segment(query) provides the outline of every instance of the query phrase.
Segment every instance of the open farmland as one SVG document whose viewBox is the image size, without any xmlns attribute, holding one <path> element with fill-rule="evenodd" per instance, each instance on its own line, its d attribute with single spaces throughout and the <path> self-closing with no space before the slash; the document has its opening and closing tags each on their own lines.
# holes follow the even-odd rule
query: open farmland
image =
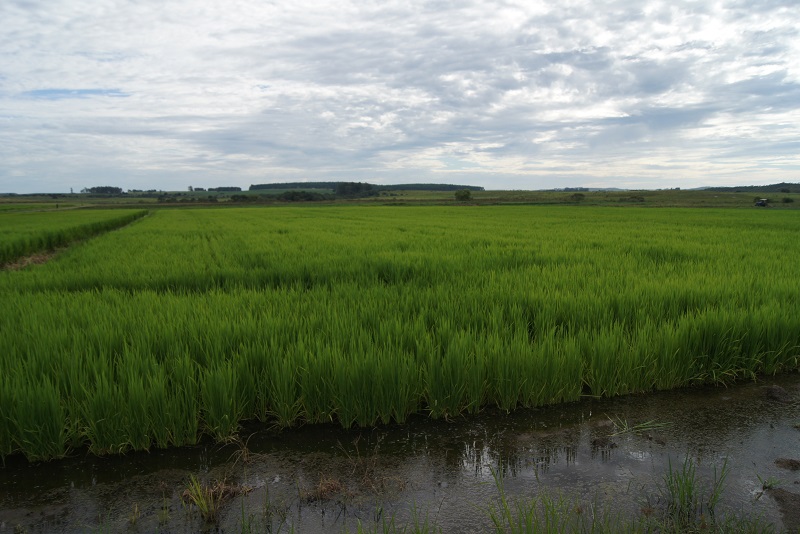
<svg viewBox="0 0 800 534">
<path fill-rule="evenodd" d="M 52 212 L 18 212 L 0 209 L 0 262 L 0 266 L 23 256 L 43 251 L 51 250 L 65 246 L 72 242 L 99 234 L 125 225 L 143 216 L 148 212 L 141 210 L 75 210 Z M 25 203 L 11 206 L 26 206 Z"/>
<path fill-rule="evenodd" d="M 493 404 L 504 410 L 576 400 L 583 395 L 610 396 L 704 383 L 719 383 L 797 368 L 800 347 L 798 218 L 792 211 L 711 210 L 517 206 L 455 207 L 344 207 L 245 209 L 161 210 L 119 231 L 78 244 L 48 264 L 0 273 L 0 408 L 0 455 L 21 452 L 31 459 L 54 458 L 86 443 L 98 455 L 195 443 L 203 433 L 222 441 L 236 434 L 240 421 L 256 419 L 281 426 L 336 421 L 345 427 L 402 421 L 417 411 L 444 418 Z"/>
</svg>

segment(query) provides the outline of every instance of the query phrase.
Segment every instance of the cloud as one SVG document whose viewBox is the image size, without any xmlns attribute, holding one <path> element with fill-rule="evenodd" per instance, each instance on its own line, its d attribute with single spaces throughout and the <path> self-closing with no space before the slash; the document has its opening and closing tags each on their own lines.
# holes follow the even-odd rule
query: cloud
<svg viewBox="0 0 800 534">
<path fill-rule="evenodd" d="M 665 187 L 791 180 L 799 162 L 790 150 L 800 133 L 800 38 L 796 24 L 800 8 L 795 2 L 624 2 L 569 1 L 557 4 L 530 2 L 317 2 L 310 4 L 241 0 L 230 3 L 114 0 L 100 5 L 58 0 L 45 4 L 8 0 L 0 9 L 0 191 L 68 190 L 116 180 L 122 188 L 184 188 L 188 185 L 237 185 L 299 178 L 412 182 L 444 180 L 496 187 L 528 188 L 631 183 Z"/>
</svg>

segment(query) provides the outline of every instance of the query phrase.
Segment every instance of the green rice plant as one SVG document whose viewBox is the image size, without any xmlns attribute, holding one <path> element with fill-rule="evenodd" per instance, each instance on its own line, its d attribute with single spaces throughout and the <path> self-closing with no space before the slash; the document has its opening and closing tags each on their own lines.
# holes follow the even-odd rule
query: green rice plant
<svg viewBox="0 0 800 534">
<path fill-rule="evenodd" d="M 240 417 L 251 419 L 255 417 L 258 398 L 258 394 L 259 386 L 257 382 L 262 366 L 257 362 L 247 359 L 247 353 L 243 352 L 243 347 L 241 346 L 234 352 L 231 364 L 234 368 L 234 372 L 237 378 L 237 393 L 240 403 Z"/>
<path fill-rule="evenodd" d="M 651 340 L 654 361 L 652 379 L 653 387 L 658 390 L 667 390 L 689 384 L 696 376 L 693 370 L 695 368 L 694 357 L 689 348 L 684 346 L 683 341 L 682 322 L 677 325 L 673 323 L 656 324 L 648 321 L 643 327 L 642 339 Z"/>
<path fill-rule="evenodd" d="M 155 363 L 150 355 L 141 352 L 138 348 L 126 346 L 115 359 L 114 363 L 115 367 L 114 374 L 116 387 L 121 391 L 124 401 L 117 406 L 119 411 L 116 417 L 124 442 L 134 450 L 148 450 L 152 442 L 154 422 L 162 418 L 164 405 L 156 403 L 153 399 L 154 395 L 159 396 L 163 402 L 166 392 L 153 389 L 154 384 L 149 377 L 157 372 Z M 162 445 L 166 433 L 161 429 Z"/>
<path fill-rule="evenodd" d="M 250 340 L 250 342 L 244 343 L 239 347 L 235 361 L 239 382 L 239 386 L 242 393 L 243 402 L 242 411 L 245 416 L 250 418 L 254 417 L 263 422 L 268 419 L 269 395 L 263 385 L 265 375 L 269 367 L 270 349 L 264 344 L 260 343 L 256 344 L 255 340 Z"/>
<path fill-rule="evenodd" d="M 427 408 L 432 418 L 455 416 L 461 413 L 466 385 L 466 367 L 472 359 L 469 354 L 461 344 L 453 344 L 442 352 L 438 348 L 430 347 L 427 354 L 425 369 L 425 392 Z"/>
<path fill-rule="evenodd" d="M 207 432 L 213 436 L 217 441 L 226 441 L 235 436 L 238 429 L 238 424 L 242 416 L 242 404 L 238 387 L 238 376 L 234 367 L 228 363 L 221 362 L 210 369 L 206 369 L 201 381 L 202 416 Z"/>
<path fill-rule="evenodd" d="M 165 418 L 170 430 L 171 441 L 174 446 L 192 445 L 196 443 L 199 435 L 200 403 L 200 389 L 198 383 L 198 371 L 191 359 L 187 354 L 176 353 L 171 356 L 172 365 L 169 367 L 168 380 L 170 394 L 165 409 Z"/>
<path fill-rule="evenodd" d="M 125 404 L 120 407 L 124 410 L 123 419 L 127 441 L 133 450 L 148 450 L 152 441 L 150 432 L 152 427 L 151 421 L 154 417 L 151 410 L 160 408 L 150 403 L 150 392 L 146 384 L 147 376 L 135 375 L 129 375 L 124 378 Z"/>
<path fill-rule="evenodd" d="M 345 428 L 349 428 L 355 424 L 362 426 L 371 426 L 378 420 L 377 404 L 374 393 L 375 373 L 375 362 L 365 358 L 360 350 L 355 353 L 339 361 L 332 380 L 332 391 L 336 417 L 341 425 Z"/>
<path fill-rule="evenodd" d="M 509 365 L 505 368 L 508 373 L 505 378 L 510 384 L 507 393 L 500 398 L 500 407 L 507 410 L 511 410 L 518 406 L 530 407 L 534 405 L 537 399 L 542 393 L 541 386 L 551 380 L 558 381 L 555 377 L 548 376 L 549 368 L 536 357 L 542 355 L 535 350 L 525 331 L 518 330 L 513 333 L 506 349 Z M 558 357 L 554 354 L 549 354 L 547 358 Z M 550 389 L 545 385 L 543 389 Z"/>
<path fill-rule="evenodd" d="M 11 454 L 15 450 L 14 441 L 14 437 L 17 432 L 14 426 L 11 410 L 14 400 L 14 388 L 11 378 L 6 375 L 0 375 L 0 460 L 4 463 L 5 457 Z"/>
<path fill-rule="evenodd" d="M 170 398 L 168 390 L 168 378 L 163 368 L 157 366 L 146 379 L 144 386 L 147 392 L 145 403 L 149 417 L 147 427 L 153 442 L 157 448 L 167 448 L 172 438 L 171 430 L 172 426 L 171 415 L 168 410 L 170 403 Z"/>
<path fill-rule="evenodd" d="M 418 368 L 414 359 L 411 355 L 402 353 L 386 358 L 383 365 L 382 398 L 383 398 L 381 414 L 382 422 L 387 423 L 389 414 L 396 423 L 404 423 L 408 417 L 419 409 L 422 392 L 422 382 L 421 375 L 422 371 Z"/>
<path fill-rule="evenodd" d="M 122 414 L 127 406 L 124 391 L 115 384 L 109 376 L 102 374 L 98 374 L 93 385 L 85 387 L 84 398 L 81 408 L 81 419 L 86 425 L 84 432 L 89 442 L 90 451 L 98 455 L 111 454 L 118 454 L 126 451 L 130 445 L 126 421 Z"/>
<path fill-rule="evenodd" d="M 362 408 L 362 414 L 359 418 L 359 425 L 364 426 L 371 424 L 369 421 L 385 424 L 390 423 L 394 414 L 403 403 L 403 394 L 397 391 L 399 385 L 407 382 L 408 367 L 401 354 L 393 355 L 391 351 L 385 351 L 376 349 L 372 357 L 364 357 L 362 368 L 366 371 L 367 381 L 371 380 L 370 403 L 371 413 L 366 413 Z M 406 416 L 401 407 L 400 416 L 402 421 Z M 362 421 L 367 423 L 362 425 Z"/>
<path fill-rule="evenodd" d="M 47 377 L 34 381 L 19 379 L 12 385 L 13 403 L 4 406 L 14 406 L 8 417 L 13 424 L 14 439 L 17 447 L 31 461 L 46 460 L 63 456 L 66 452 L 65 447 L 66 439 L 64 410 L 56 387 L 55 387 Z"/>
<path fill-rule="evenodd" d="M 331 207 L 320 208 L 160 210 L 132 225 L 88 241 L 35 268 L 0 272 L 0 376 L 14 377 L 10 385 L 51 383 L 63 412 L 64 449 L 88 443 L 95 453 L 194 443 L 202 433 L 225 439 L 242 420 L 256 418 L 283 426 L 338 420 L 345 426 L 404 421 L 412 412 L 427 411 L 432 417 L 449 417 L 493 404 L 504 410 L 577 400 L 585 389 L 594 395 L 609 396 L 703 383 L 720 383 L 800 368 L 800 317 L 794 311 L 800 295 L 796 281 L 800 252 L 792 240 L 798 224 L 792 213 L 665 209 L 658 210 L 489 205 L 474 213 L 442 207 Z M 8 213 L 1 243 L 114 219 L 134 212 L 80 212 L 59 218 Z M 15 451 L 26 438 L 1 409 L 0 455 Z M 763 254 L 762 250 L 782 250 L 782 255 Z"/>
<path fill-rule="evenodd" d="M 584 381 L 594 396 L 614 396 L 641 391 L 643 386 L 639 379 L 641 367 L 635 352 L 631 350 L 627 337 L 620 324 L 615 324 L 595 332 L 583 331 L 577 337 L 581 345 L 584 356 Z"/>
<path fill-rule="evenodd" d="M 301 415 L 301 405 L 296 375 L 299 367 L 298 362 L 286 354 L 284 357 L 279 357 L 274 361 L 265 378 L 270 398 L 270 408 L 269 412 L 275 419 L 279 427 L 288 427 L 293 425 Z"/>
<path fill-rule="evenodd" d="M 300 353 L 302 364 L 299 370 L 300 374 L 299 378 L 302 402 L 302 413 L 306 420 L 311 423 L 332 422 L 335 409 L 333 398 L 332 380 L 340 354 L 336 348 L 317 340 L 314 350 L 307 350 L 302 342 L 297 344 L 296 351 Z"/>
<path fill-rule="evenodd" d="M 582 355 L 578 342 L 573 338 L 564 338 L 554 329 L 541 334 L 534 345 L 533 357 L 536 362 L 537 371 L 537 378 L 532 383 L 532 390 L 529 395 L 528 406 L 539 406 L 579 400 L 582 392 Z"/>
</svg>

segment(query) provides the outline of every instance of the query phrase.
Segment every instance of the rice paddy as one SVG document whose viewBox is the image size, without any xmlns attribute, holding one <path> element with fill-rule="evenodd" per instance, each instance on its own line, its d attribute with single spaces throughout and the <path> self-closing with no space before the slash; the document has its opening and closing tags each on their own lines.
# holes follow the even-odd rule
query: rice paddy
<svg viewBox="0 0 800 534">
<path fill-rule="evenodd" d="M 205 434 L 221 442 L 235 436 L 242 421 L 255 419 L 278 426 L 335 422 L 345 427 L 404 422 L 414 412 L 445 419 L 490 405 L 506 410 L 578 400 L 582 395 L 611 396 L 707 383 L 718 384 L 799 368 L 800 347 L 798 219 L 792 211 L 708 210 L 577 207 L 467 206 L 459 207 L 331 207 L 309 208 L 160 210 L 126 228 L 74 245 L 53 261 L 21 270 L 0 272 L 0 456 L 21 453 L 31 460 L 55 459 L 82 445 L 98 455 L 193 444 Z M 42 220 L 62 213 L 39 213 Z"/>
<path fill-rule="evenodd" d="M 0 266 L 26 255 L 65 246 L 72 242 L 90 237 L 125 225 L 147 214 L 145 210 L 80 210 L 45 213 L 29 212 L 31 213 L 15 212 L 11 209 L 29 205 L 22 204 L 0 205 L 0 226 L 3 231 L 0 235 Z"/>
</svg>

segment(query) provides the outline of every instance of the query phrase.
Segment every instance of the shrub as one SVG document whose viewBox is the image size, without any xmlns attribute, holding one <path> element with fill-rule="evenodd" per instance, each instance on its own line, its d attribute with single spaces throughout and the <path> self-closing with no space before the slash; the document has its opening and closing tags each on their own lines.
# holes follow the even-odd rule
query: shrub
<svg viewBox="0 0 800 534">
<path fill-rule="evenodd" d="M 455 192 L 455 197 L 456 201 L 462 202 L 471 200 L 471 194 L 470 190 L 466 189 L 462 189 Z"/>
</svg>

